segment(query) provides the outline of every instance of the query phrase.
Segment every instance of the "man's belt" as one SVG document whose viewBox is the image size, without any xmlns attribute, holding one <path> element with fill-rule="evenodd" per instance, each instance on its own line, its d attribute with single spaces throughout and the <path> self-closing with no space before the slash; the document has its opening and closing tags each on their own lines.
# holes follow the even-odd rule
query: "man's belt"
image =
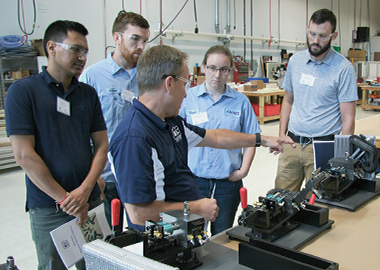
<svg viewBox="0 0 380 270">
<path fill-rule="evenodd" d="M 333 141 L 335 135 L 329 135 L 318 137 L 305 137 L 296 135 L 289 131 L 287 135 L 296 143 L 300 143 L 301 145 L 305 145 L 310 144 L 313 140 L 320 141 Z"/>
</svg>

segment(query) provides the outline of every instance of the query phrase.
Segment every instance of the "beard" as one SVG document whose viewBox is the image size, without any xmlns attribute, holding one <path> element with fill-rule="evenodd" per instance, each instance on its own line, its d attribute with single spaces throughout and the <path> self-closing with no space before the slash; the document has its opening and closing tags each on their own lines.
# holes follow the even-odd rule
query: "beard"
<svg viewBox="0 0 380 270">
<path fill-rule="evenodd" d="M 314 43 L 310 44 L 309 41 L 309 39 L 307 39 L 307 43 L 309 52 L 313 57 L 317 57 L 328 51 L 331 45 L 332 38 L 330 38 L 329 43 L 325 46 L 323 47 L 318 44 L 319 43 Z M 315 45 L 319 47 L 321 49 L 317 50 L 314 50 L 313 51 L 312 46 Z"/>
<path fill-rule="evenodd" d="M 123 47 L 123 43 L 121 47 L 120 46 L 120 51 L 124 59 L 134 67 L 136 67 L 139 57 L 139 55 L 137 56 L 133 54 L 138 53 L 141 55 L 143 51 L 142 49 L 137 49 L 133 51 L 131 51 L 124 46 Z"/>
</svg>

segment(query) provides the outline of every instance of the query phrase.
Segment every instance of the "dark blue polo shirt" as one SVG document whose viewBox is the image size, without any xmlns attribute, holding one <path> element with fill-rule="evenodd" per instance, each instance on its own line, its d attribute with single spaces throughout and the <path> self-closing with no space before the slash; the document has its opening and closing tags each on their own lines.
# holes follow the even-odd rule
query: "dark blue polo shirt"
<svg viewBox="0 0 380 270">
<path fill-rule="evenodd" d="M 61 83 L 56 83 L 45 70 L 39 74 L 31 76 L 13 83 L 9 88 L 5 103 L 5 114 L 7 135 L 35 135 L 35 149 L 37 153 L 45 162 L 55 180 L 66 190 L 70 192 L 79 186 L 88 174 L 92 160 L 92 150 L 90 134 L 97 131 L 106 130 L 106 126 L 103 117 L 99 100 L 95 90 L 91 86 L 78 82 L 74 77 L 68 91 L 65 94 Z M 32 183 L 26 175 L 27 197 L 27 207 L 55 207 L 55 201 Z M 70 102 L 70 117 L 57 111 L 57 96 Z M 90 197 L 100 196 L 100 191 L 97 184 Z"/>
<path fill-rule="evenodd" d="M 164 121 L 154 114 L 134 98 L 133 104 L 115 131 L 110 142 L 109 159 L 115 175 L 118 192 L 123 203 L 137 203 L 150 202 L 155 200 L 177 202 L 196 200 L 201 198 L 196 179 L 187 164 L 188 148 L 196 145 L 205 137 L 205 129 L 187 124 L 180 116 L 168 118 Z"/>
</svg>

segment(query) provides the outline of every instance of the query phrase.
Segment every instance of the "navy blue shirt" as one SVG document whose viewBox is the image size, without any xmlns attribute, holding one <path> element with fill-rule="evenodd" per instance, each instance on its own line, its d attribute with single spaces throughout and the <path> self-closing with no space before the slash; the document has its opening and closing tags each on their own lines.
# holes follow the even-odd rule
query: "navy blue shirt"
<svg viewBox="0 0 380 270">
<path fill-rule="evenodd" d="M 109 158 L 116 180 L 116 185 L 122 202 L 134 204 L 155 201 L 153 200 L 177 202 L 196 200 L 201 198 L 198 186 L 194 175 L 189 168 L 187 163 L 188 149 L 198 144 L 205 136 L 205 129 L 187 124 L 180 116 L 166 118 L 164 121 L 154 114 L 135 98 L 133 104 L 115 131 L 110 143 Z M 131 223 L 129 227 L 136 228 Z"/>
<path fill-rule="evenodd" d="M 69 192 L 79 187 L 89 172 L 92 160 L 92 150 L 90 134 L 98 131 L 107 130 L 96 91 L 89 85 L 79 82 L 74 77 L 69 89 L 65 94 L 62 84 L 55 82 L 45 69 L 39 74 L 31 76 L 13 83 L 9 88 L 5 103 L 5 114 L 7 135 L 35 135 L 35 151 L 45 162 L 53 177 L 65 190 Z M 27 208 L 36 207 L 50 207 L 55 206 L 55 200 L 35 186 L 31 180 L 26 175 L 27 197 Z M 57 111 L 57 96 L 70 103 L 70 116 Z M 97 184 L 90 197 L 95 197 L 101 195 Z"/>
</svg>

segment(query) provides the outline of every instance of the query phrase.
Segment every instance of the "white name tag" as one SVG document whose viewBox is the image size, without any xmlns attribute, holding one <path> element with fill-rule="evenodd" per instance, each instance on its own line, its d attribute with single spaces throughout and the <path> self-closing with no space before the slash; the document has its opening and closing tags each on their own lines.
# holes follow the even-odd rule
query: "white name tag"
<svg viewBox="0 0 380 270">
<path fill-rule="evenodd" d="M 132 92 L 128 90 L 124 89 L 123 88 L 121 98 L 126 101 L 132 102 L 131 101 L 135 96 L 136 95 Z"/>
<path fill-rule="evenodd" d="M 57 111 L 68 116 L 70 116 L 70 102 L 63 99 L 59 97 L 57 97 Z"/>
<path fill-rule="evenodd" d="M 191 116 L 192 120 L 192 124 L 195 125 L 196 125 L 210 121 L 209 120 L 206 112 L 202 112 L 204 113 L 192 114 Z"/>
<path fill-rule="evenodd" d="M 301 80 L 300 83 L 305 85 L 312 86 L 313 86 L 315 79 L 315 77 L 311 75 L 302 74 Z"/>
</svg>

